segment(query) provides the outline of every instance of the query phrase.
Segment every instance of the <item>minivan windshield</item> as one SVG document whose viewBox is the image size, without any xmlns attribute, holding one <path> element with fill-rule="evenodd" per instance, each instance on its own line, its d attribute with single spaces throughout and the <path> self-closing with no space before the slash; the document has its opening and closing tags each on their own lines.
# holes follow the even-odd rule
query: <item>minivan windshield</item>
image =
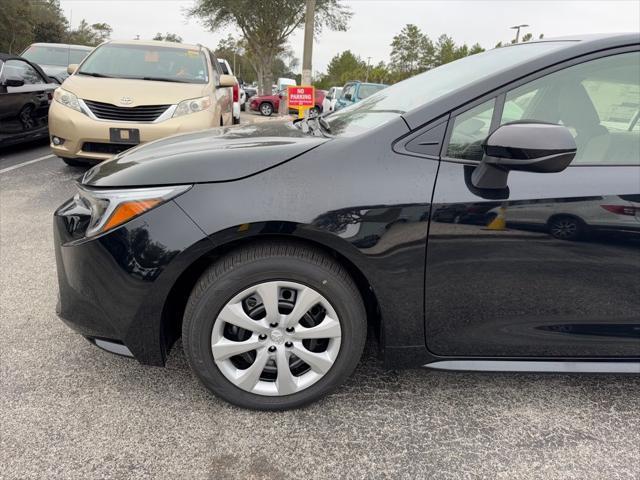
<svg viewBox="0 0 640 480">
<path fill-rule="evenodd" d="M 527 43 L 496 49 L 466 57 L 430 70 L 381 90 L 360 102 L 332 113 L 326 117 L 333 135 L 353 136 L 386 123 L 407 112 L 472 83 L 489 76 L 509 69 L 543 55 L 552 50 L 567 46 L 568 41 Z"/>
<path fill-rule="evenodd" d="M 66 67 L 71 64 L 79 64 L 91 51 L 91 49 L 82 49 L 65 46 L 32 45 L 21 56 L 34 63 L 41 65 L 45 65 Z"/>
<path fill-rule="evenodd" d="M 204 54 L 197 49 L 168 47 L 152 45 L 104 44 L 96 49 L 85 61 L 77 73 L 81 75 L 88 75 L 100 77 L 123 78 L 186 83 L 199 83 L 203 84 L 208 82 L 208 74 L 207 65 Z"/>
</svg>

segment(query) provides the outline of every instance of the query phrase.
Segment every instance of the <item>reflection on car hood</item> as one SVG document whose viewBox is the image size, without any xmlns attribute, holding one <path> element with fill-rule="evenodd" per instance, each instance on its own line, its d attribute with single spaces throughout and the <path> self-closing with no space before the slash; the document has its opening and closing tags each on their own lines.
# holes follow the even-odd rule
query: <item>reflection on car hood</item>
<svg viewBox="0 0 640 480">
<path fill-rule="evenodd" d="M 199 183 L 232 181 L 252 175 L 275 166 L 302 154 L 326 142 L 327 138 L 311 136 L 303 133 L 290 122 L 268 121 L 263 123 L 232 127 L 223 127 L 169 137 L 137 147 L 97 166 L 87 172 L 81 182 L 86 185 L 100 187 L 120 187 Z"/>
<path fill-rule="evenodd" d="M 47 76 L 54 77 L 61 77 L 65 78 L 68 77 L 67 68 L 66 66 L 49 65 L 41 64 L 39 65 Z"/>
</svg>

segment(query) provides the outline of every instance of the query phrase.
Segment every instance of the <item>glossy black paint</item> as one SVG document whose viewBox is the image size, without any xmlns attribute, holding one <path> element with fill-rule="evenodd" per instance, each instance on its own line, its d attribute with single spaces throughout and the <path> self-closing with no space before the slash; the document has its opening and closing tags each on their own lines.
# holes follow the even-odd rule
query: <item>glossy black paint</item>
<svg viewBox="0 0 640 480">
<path fill-rule="evenodd" d="M 265 122 L 265 123 L 220 128 L 164 138 L 127 151 L 126 155 L 121 154 L 109 162 L 103 162 L 85 174 L 82 183 L 96 187 L 116 187 L 223 182 L 233 181 L 255 174 L 289 160 L 325 142 L 327 138 L 307 135 L 291 123 L 279 122 Z"/>
<path fill-rule="evenodd" d="M 19 57 L 0 53 L 0 147 L 27 141 L 48 137 L 48 111 L 53 92 L 59 85 L 45 75 L 39 66 Z M 36 78 L 30 79 L 35 83 L 28 83 L 20 85 L 9 85 L 16 80 L 22 80 L 7 75 L 8 70 L 3 67 L 7 61 L 16 62 L 22 62 L 30 66 L 35 72 Z"/>
<path fill-rule="evenodd" d="M 550 219 L 532 220 L 521 214 L 538 205 L 562 205 L 565 218 L 576 218 L 586 209 L 640 192 L 640 167 L 570 167 L 562 172 L 546 174 L 510 171 L 507 190 L 491 195 L 472 186 L 470 178 L 476 165 L 438 158 L 449 129 L 449 114 L 522 78 L 563 61 L 574 62 L 577 56 L 633 43 L 633 35 L 579 42 L 513 72 L 503 72 L 355 137 L 329 138 L 305 135 L 295 126 L 273 123 L 268 126 L 221 129 L 162 140 L 133 150 L 90 170 L 83 182 L 89 187 L 118 187 L 184 183 L 195 184 L 188 192 L 95 240 L 77 239 L 73 231 L 83 223 L 74 220 L 73 203 L 66 204 L 56 212 L 56 245 L 61 297 L 61 317 L 85 335 L 124 342 L 141 362 L 160 366 L 175 335 L 185 297 L 198 274 L 212 259 L 241 244 L 281 236 L 316 245 L 332 252 L 354 276 L 370 306 L 369 314 L 378 327 L 385 364 L 396 367 L 417 366 L 442 358 L 640 358 L 640 244 L 629 224 L 592 224 L 582 218 L 583 241 L 571 242 L 550 236 Z M 484 227 L 500 207 L 506 211 L 509 230 L 488 230 Z M 591 235 L 597 229 L 606 230 L 607 235 Z"/>
</svg>

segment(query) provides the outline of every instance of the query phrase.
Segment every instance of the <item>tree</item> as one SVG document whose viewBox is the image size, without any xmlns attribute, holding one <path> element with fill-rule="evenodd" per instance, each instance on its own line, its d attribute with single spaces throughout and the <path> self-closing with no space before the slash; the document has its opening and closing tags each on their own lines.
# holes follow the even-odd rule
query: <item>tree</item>
<svg viewBox="0 0 640 480">
<path fill-rule="evenodd" d="M 455 43 L 452 38 L 445 34 L 442 34 L 438 39 L 435 46 L 436 53 L 435 56 L 435 65 L 437 66 L 445 64 L 458 59 L 457 51 Z"/>
<path fill-rule="evenodd" d="M 68 28 L 68 22 L 62 11 L 58 0 L 46 0 L 48 1 L 32 2 L 32 29 L 34 42 L 59 43 L 65 42 Z"/>
<path fill-rule="evenodd" d="M 68 23 L 62 12 L 58 0 L 42 0 L 37 2 L 29 0 L 3 0 L 0 12 L 0 51 L 11 53 L 19 53 L 32 42 L 64 42 L 65 40 Z"/>
<path fill-rule="evenodd" d="M 412 75 L 419 71 L 421 66 L 424 51 L 428 43 L 431 43 L 426 35 L 424 35 L 416 25 L 411 24 L 407 24 L 398 35 L 394 36 L 391 45 L 392 49 L 391 54 L 391 65 L 395 70 Z"/>
<path fill-rule="evenodd" d="M 479 43 L 475 43 L 471 48 L 469 52 L 469 55 L 473 55 L 475 54 L 484 52 L 485 50 Z"/>
<path fill-rule="evenodd" d="M 305 17 L 305 0 L 272 0 L 268 2 L 257 2 L 253 0 L 196 0 L 195 5 L 188 11 L 188 15 L 200 19 L 212 32 L 228 26 L 238 27 L 247 43 L 247 51 L 255 59 L 257 75 L 261 93 L 270 93 L 272 83 L 272 67 L 277 56 L 283 52 L 288 37 L 303 24 Z M 317 0 L 316 5 L 316 18 L 315 25 L 317 34 L 325 27 L 335 30 L 344 31 L 351 16 L 351 11 L 338 0 Z"/>
<path fill-rule="evenodd" d="M 153 40 L 172 42 L 178 43 L 182 43 L 183 39 L 179 35 L 172 33 L 166 33 L 164 36 L 162 33 L 158 32 L 153 38 Z"/>
<path fill-rule="evenodd" d="M 522 38 L 522 42 L 527 42 L 533 39 L 533 34 L 529 32 L 530 33 L 526 33 Z"/>
<path fill-rule="evenodd" d="M 68 35 L 68 42 L 83 45 L 95 46 L 109 39 L 112 31 L 112 29 L 107 23 L 97 23 L 90 25 L 87 23 L 85 19 L 82 19 L 77 29 L 70 31 Z"/>
</svg>

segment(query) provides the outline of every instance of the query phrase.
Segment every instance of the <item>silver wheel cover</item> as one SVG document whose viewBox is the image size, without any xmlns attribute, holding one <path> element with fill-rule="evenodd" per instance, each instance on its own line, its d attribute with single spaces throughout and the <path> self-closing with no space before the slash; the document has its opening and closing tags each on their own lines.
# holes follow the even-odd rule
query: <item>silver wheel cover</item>
<svg viewBox="0 0 640 480">
<path fill-rule="evenodd" d="M 211 347 L 214 360 L 223 375 L 236 386 L 248 392 L 268 396 L 281 396 L 296 393 L 305 389 L 317 382 L 331 369 L 339 353 L 341 342 L 341 328 L 339 319 L 333 307 L 322 295 L 312 288 L 295 282 L 273 281 L 258 284 L 242 291 L 225 304 L 214 323 L 211 336 Z M 248 298 L 258 299 L 265 310 L 263 317 L 256 320 L 246 313 L 243 303 Z M 230 339 L 225 336 L 226 326 L 238 327 L 250 333 L 249 337 L 241 341 Z M 288 313 L 280 313 L 279 298 L 295 291 L 295 302 Z M 299 322 L 308 318 L 312 310 L 322 312 L 322 321 L 308 328 Z M 239 368 L 233 358 L 247 353 L 256 358 L 247 368 Z M 322 341 L 322 351 L 308 350 L 309 341 Z M 266 378 L 265 370 L 276 371 L 276 378 Z"/>
</svg>

